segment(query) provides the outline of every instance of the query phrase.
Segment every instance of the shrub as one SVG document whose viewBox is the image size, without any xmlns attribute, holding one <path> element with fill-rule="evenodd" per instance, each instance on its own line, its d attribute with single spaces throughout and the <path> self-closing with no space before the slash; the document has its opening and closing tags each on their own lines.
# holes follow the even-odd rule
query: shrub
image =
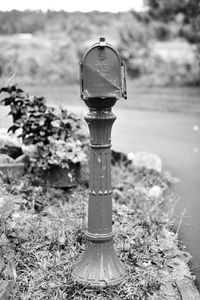
<svg viewBox="0 0 200 300">
<path fill-rule="evenodd" d="M 10 106 L 10 110 L 9 114 L 12 115 L 13 120 L 13 124 L 7 131 L 17 132 L 18 137 L 21 138 L 24 145 L 35 145 L 37 152 L 37 157 L 31 159 L 31 166 L 36 169 L 50 169 L 53 164 L 63 168 L 68 167 L 71 163 L 76 164 L 86 159 L 85 149 L 86 139 L 81 127 L 81 121 L 74 113 L 69 113 L 66 109 L 49 107 L 46 105 L 45 98 L 43 97 L 30 96 L 21 89 L 17 87 L 17 85 L 3 87 L 0 91 L 0 93 L 4 92 L 10 95 L 2 100 L 1 103 L 6 106 Z"/>
</svg>

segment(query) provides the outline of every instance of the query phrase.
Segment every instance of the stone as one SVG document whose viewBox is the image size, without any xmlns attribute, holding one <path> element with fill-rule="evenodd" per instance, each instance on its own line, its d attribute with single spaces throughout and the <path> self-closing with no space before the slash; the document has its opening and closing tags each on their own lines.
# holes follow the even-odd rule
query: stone
<svg viewBox="0 0 200 300">
<path fill-rule="evenodd" d="M 173 176 L 172 175 L 170 172 L 166 171 L 162 173 L 164 174 L 163 175 L 167 181 L 174 185 L 179 183 L 182 181 L 178 178 Z"/>
<path fill-rule="evenodd" d="M 151 187 L 148 192 L 148 196 L 152 198 L 156 198 L 156 199 L 162 196 L 162 190 L 160 186 L 156 185 L 152 187 Z"/>
<path fill-rule="evenodd" d="M 158 172 L 161 172 L 162 170 L 162 163 L 161 158 L 157 155 L 152 153 L 141 151 L 143 152 L 136 152 L 134 156 L 133 157 L 132 161 L 133 165 L 137 168 L 144 168 L 154 170 Z"/>
<path fill-rule="evenodd" d="M 0 154 L 0 165 L 2 165 L 14 163 L 14 159 L 13 159 L 9 156 L 5 154 Z"/>
<path fill-rule="evenodd" d="M 6 145 L 5 147 L 0 149 L 0 153 L 6 154 L 14 159 L 15 159 L 21 155 L 22 155 L 22 151 L 21 147 L 12 146 Z"/>
<path fill-rule="evenodd" d="M 111 151 L 111 163 L 112 165 L 121 164 L 127 165 L 129 161 L 129 160 L 126 154 L 124 154 L 124 153 L 112 150 Z"/>
<path fill-rule="evenodd" d="M 18 139 L 16 135 L 7 133 L 7 129 L 1 129 L 0 132 L 0 153 L 6 154 L 15 159 L 16 158 L 22 154 L 21 143 L 19 139 Z"/>
<path fill-rule="evenodd" d="M 132 152 L 128 153 L 127 156 L 128 160 L 133 161 L 135 157 L 135 154 Z"/>
<path fill-rule="evenodd" d="M 16 136 L 12 134 L 13 135 L 6 133 L 5 133 L 1 131 L 0 136 L 0 149 L 5 147 L 6 146 L 10 146 L 21 147 L 21 144 L 19 140 Z"/>
</svg>

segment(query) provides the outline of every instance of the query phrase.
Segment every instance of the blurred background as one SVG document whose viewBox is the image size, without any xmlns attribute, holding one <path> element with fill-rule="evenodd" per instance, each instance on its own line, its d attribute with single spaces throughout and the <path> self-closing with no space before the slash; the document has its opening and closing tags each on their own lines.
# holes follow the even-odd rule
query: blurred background
<svg viewBox="0 0 200 300">
<path fill-rule="evenodd" d="M 124 1 L 118 4 L 111 1 L 109 5 L 103 0 L 100 4 L 90 1 L 74 1 L 70 4 L 65 1 L 41 1 L 28 2 L 22 1 L 15 2 L 10 0 L 0 4 L 0 61 L 0 76 L 7 78 L 15 74 L 18 81 L 28 84 L 46 84 L 59 83 L 70 84 L 78 82 L 78 70 L 77 66 L 86 48 L 98 40 L 99 36 L 103 35 L 112 44 L 117 47 L 126 61 L 128 78 L 142 85 L 179 85 L 196 86 L 200 84 L 200 61 L 199 52 L 200 32 L 199 0 L 144 0 Z"/>
<path fill-rule="evenodd" d="M 200 0 L 137 0 L 109 1 L 105 0 L 97 1 L 88 0 L 82 1 L 75 0 L 71 1 L 54 0 L 44 1 L 7 0 L 0 3 L 0 86 L 13 81 L 30 94 L 46 97 L 48 104 L 64 106 L 72 110 L 85 113 L 86 109 L 84 103 L 80 102 L 79 85 L 79 63 L 85 51 L 91 46 L 98 41 L 100 36 L 104 36 L 108 42 L 118 49 L 126 63 L 127 73 L 128 101 L 119 101 L 114 109 L 118 117 L 113 129 L 113 145 L 114 149 L 128 153 L 142 150 L 156 153 L 162 158 L 164 170 L 169 170 L 175 176 L 179 177 L 181 181 L 176 190 L 180 196 L 180 200 L 176 206 L 176 213 L 182 213 L 180 236 L 192 256 L 191 264 L 193 272 L 197 278 L 197 285 L 200 286 L 200 137 Z M 0 107 L 0 127 L 8 127 L 11 123 L 5 107 Z"/>
</svg>

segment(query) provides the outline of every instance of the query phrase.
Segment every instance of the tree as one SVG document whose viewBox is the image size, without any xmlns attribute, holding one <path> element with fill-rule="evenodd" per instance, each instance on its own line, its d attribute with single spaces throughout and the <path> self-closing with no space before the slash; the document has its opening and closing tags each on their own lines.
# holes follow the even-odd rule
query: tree
<svg viewBox="0 0 200 300">
<path fill-rule="evenodd" d="M 176 19 L 178 15 L 182 15 L 182 22 L 179 34 L 186 39 L 191 43 L 195 44 L 197 48 L 197 57 L 199 65 L 199 86 L 200 84 L 200 0 L 144 0 L 144 1 L 148 8 L 149 15 L 153 18 L 158 20 L 162 20 L 164 22 L 169 22 Z"/>
</svg>

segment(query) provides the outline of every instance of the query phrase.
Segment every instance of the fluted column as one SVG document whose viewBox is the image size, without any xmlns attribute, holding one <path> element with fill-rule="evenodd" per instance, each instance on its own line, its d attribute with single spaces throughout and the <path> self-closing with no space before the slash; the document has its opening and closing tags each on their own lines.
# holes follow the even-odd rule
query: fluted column
<svg viewBox="0 0 200 300">
<path fill-rule="evenodd" d="M 95 237 L 95 239 L 99 238 L 100 239 L 112 236 L 112 206 L 111 183 L 110 149 L 111 145 L 111 129 L 114 122 L 116 118 L 110 110 L 105 111 L 92 111 L 84 118 L 88 124 L 90 132 L 90 145 L 91 149 L 90 162 L 90 173 L 89 196 L 88 221 L 88 230 L 86 234 L 89 238 Z"/>
<path fill-rule="evenodd" d="M 87 243 L 85 251 L 82 257 L 77 263 L 72 273 L 73 279 L 83 284 L 88 284 L 92 286 L 98 286 L 115 285 L 121 282 L 125 276 L 125 268 L 116 255 L 113 245 L 112 216 L 112 202 L 111 179 L 111 132 L 112 126 L 116 118 L 110 109 L 90 109 L 90 112 L 86 115 L 85 119 L 89 127 L 90 133 L 90 174 L 89 193 L 88 216 L 88 227 L 86 233 Z"/>
</svg>

